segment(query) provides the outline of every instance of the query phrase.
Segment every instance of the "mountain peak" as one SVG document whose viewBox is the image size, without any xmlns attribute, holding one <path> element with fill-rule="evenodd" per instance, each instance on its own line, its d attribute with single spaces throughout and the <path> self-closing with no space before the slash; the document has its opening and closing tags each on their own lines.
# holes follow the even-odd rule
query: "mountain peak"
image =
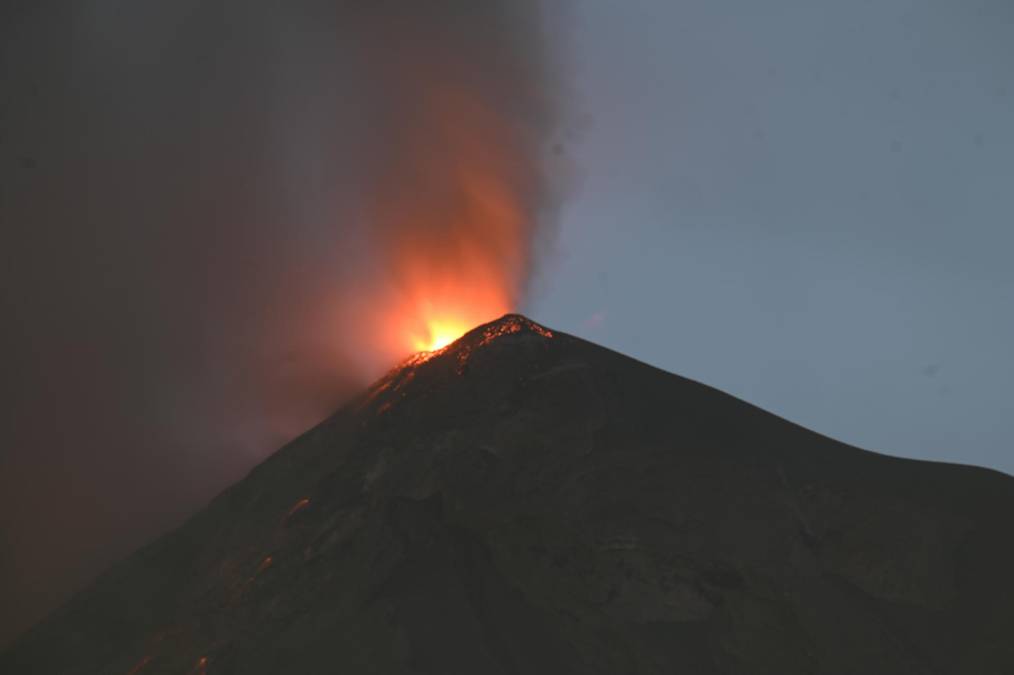
<svg viewBox="0 0 1014 675">
<path fill-rule="evenodd" d="M 578 340 L 555 332 L 519 314 L 509 313 L 497 319 L 475 327 L 453 342 L 439 349 L 417 353 L 407 358 L 370 387 L 352 406 L 354 411 L 369 418 L 387 413 L 396 405 L 406 400 L 430 405 L 437 392 L 455 384 L 462 388 L 465 376 L 481 373 L 481 388 L 499 392 L 494 380 L 522 378 L 525 373 L 545 366 L 551 343 L 554 348 Z M 489 391 L 476 393 L 480 399 Z"/>
<path fill-rule="evenodd" d="M 520 314 L 508 313 L 497 319 L 475 327 L 453 342 L 439 349 L 422 352 L 414 355 L 406 361 L 411 364 L 423 362 L 447 354 L 453 354 L 460 360 L 465 360 L 476 350 L 486 346 L 497 340 L 509 336 L 520 336 L 523 340 L 525 336 L 535 336 L 542 339 L 554 339 L 553 332 Z"/>
<path fill-rule="evenodd" d="M 476 328 L 445 348 L 410 357 L 327 420 L 277 452 L 184 525 L 120 563 L 0 656 L 0 673 L 258 674 L 285 672 L 460 673 L 784 673 L 1013 673 L 1014 540 L 1002 536 L 1014 507 L 1014 479 L 991 471 L 885 457 L 837 443 L 703 385 L 657 369 L 513 313 Z"/>
</svg>

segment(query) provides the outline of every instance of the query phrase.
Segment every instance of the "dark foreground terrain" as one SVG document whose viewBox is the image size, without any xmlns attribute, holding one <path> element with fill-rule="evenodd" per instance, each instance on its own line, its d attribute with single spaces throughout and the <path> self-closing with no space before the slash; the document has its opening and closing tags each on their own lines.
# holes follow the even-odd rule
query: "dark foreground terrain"
<svg viewBox="0 0 1014 675">
<path fill-rule="evenodd" d="M 431 359 L 410 360 L 325 422 L 284 448 L 178 529 L 123 561 L 0 656 L 0 673 L 72 675 L 406 673 L 489 675 L 549 673 L 910 674 L 1014 674 L 1014 479 L 989 470 L 889 458 L 836 443 L 698 383 L 663 372 L 592 344 L 510 316 L 477 329 Z"/>
</svg>

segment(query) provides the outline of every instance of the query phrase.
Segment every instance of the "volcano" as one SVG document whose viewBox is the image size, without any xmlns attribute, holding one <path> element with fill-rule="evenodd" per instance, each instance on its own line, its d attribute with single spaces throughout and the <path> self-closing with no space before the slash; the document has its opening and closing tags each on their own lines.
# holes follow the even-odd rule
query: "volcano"
<svg viewBox="0 0 1014 675">
<path fill-rule="evenodd" d="M 277 452 L 180 527 L 115 566 L 0 656 L 2 673 L 150 675 L 158 674 L 363 673 L 476 674 L 660 673 L 711 674 L 1014 673 L 1014 479 L 986 469 L 899 459 L 860 450 L 808 431 L 733 397 L 511 314 L 441 349 L 410 358 L 322 423 Z"/>
</svg>

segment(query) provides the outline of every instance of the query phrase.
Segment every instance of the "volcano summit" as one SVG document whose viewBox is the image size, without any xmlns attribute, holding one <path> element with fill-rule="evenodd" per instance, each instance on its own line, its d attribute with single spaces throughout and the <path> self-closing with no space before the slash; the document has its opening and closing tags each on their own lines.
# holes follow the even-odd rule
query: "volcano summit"
<svg viewBox="0 0 1014 675">
<path fill-rule="evenodd" d="M 510 314 L 437 351 L 412 357 L 323 423 L 283 448 L 179 528 L 115 566 L 0 656 L 0 673 L 91 674 L 427 673 L 438 674 L 581 673 L 798 674 L 1014 673 L 1013 478 L 985 469 L 890 458 L 838 443 L 702 385 Z"/>
</svg>

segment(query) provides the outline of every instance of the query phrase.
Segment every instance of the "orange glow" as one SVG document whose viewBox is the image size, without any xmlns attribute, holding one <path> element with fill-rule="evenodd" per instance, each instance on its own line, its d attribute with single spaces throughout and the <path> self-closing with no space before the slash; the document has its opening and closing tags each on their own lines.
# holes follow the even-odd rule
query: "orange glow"
<svg viewBox="0 0 1014 675">
<path fill-rule="evenodd" d="M 414 346 L 417 351 L 436 351 L 448 345 L 463 334 L 467 330 L 467 326 L 457 321 L 448 322 L 436 320 L 429 323 L 424 336 L 419 336 L 414 339 Z"/>
<path fill-rule="evenodd" d="M 375 215 L 387 225 L 381 231 L 392 237 L 385 244 L 395 287 L 384 303 L 381 332 L 392 342 L 391 355 L 396 361 L 413 352 L 429 352 L 443 348 L 477 325 L 494 319 L 510 311 L 516 303 L 527 261 L 524 249 L 525 227 L 519 208 L 511 204 L 513 197 L 508 186 L 497 185 L 496 176 L 482 176 L 487 172 L 496 173 L 497 168 L 476 166 L 469 175 L 454 175 L 463 168 L 457 166 L 446 179 L 454 183 L 454 204 L 428 203 L 428 196 L 414 196 L 411 190 L 402 190 L 401 204 L 388 204 Z M 421 236 L 413 229 L 400 227 L 403 221 L 435 235 L 431 240 Z"/>
<path fill-rule="evenodd" d="M 411 336 L 414 350 L 418 352 L 428 352 L 440 350 L 453 342 L 474 326 L 459 318 L 436 318 L 430 319 L 422 318 L 423 326 Z"/>
<path fill-rule="evenodd" d="M 148 655 L 142 658 L 130 671 L 128 671 L 127 675 L 138 675 L 141 671 L 145 669 L 148 664 L 152 661 L 152 657 Z"/>
<path fill-rule="evenodd" d="M 393 54 L 386 44 L 377 44 L 376 65 L 391 93 L 398 113 L 412 111 L 374 160 L 373 187 L 361 214 L 369 229 L 375 257 L 370 259 L 382 272 L 378 283 L 354 289 L 347 302 L 369 336 L 368 344 L 386 367 L 413 353 L 436 351 L 446 346 L 472 328 L 517 309 L 532 262 L 531 249 L 542 185 L 536 145 L 530 130 L 509 115 L 507 92 L 526 92 L 523 71 L 504 70 L 505 81 L 496 94 L 474 83 L 482 81 L 469 63 L 449 58 L 438 43 L 406 34 Z"/>
<path fill-rule="evenodd" d="M 310 505 L 310 498 L 302 498 L 293 505 L 288 512 L 286 517 L 290 518 Z"/>
</svg>

